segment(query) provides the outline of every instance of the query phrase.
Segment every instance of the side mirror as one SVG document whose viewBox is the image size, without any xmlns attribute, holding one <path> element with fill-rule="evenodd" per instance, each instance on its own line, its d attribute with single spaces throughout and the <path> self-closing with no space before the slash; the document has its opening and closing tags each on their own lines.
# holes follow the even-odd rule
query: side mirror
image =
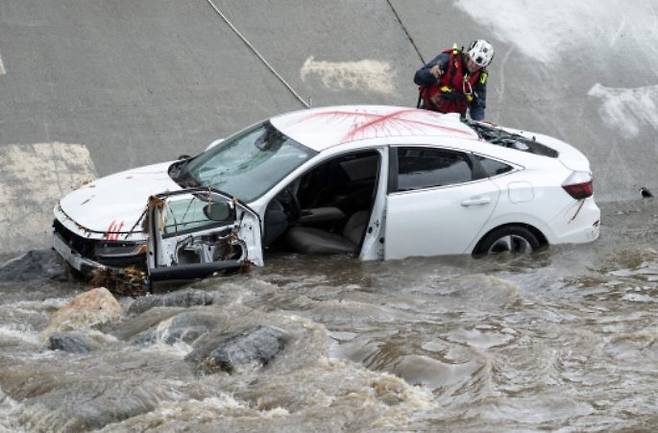
<svg viewBox="0 0 658 433">
<path fill-rule="evenodd" d="M 228 203 L 222 202 L 211 202 L 203 207 L 203 212 L 205 216 L 208 220 L 221 222 L 222 221 L 232 221 L 232 209 Z"/>
</svg>

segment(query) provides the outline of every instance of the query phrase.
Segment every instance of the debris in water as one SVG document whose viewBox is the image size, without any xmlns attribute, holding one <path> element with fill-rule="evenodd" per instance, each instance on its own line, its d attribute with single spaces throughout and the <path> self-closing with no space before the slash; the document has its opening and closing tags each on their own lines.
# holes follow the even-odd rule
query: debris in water
<svg viewBox="0 0 658 433">
<path fill-rule="evenodd" d="M 91 281 L 92 286 L 97 287 L 105 287 L 111 292 L 116 295 L 123 296 L 134 296 L 132 297 L 144 296 L 147 292 L 145 282 L 146 276 L 144 272 L 135 267 L 128 267 L 124 269 L 118 270 L 107 268 L 101 268 L 94 270 Z"/>
</svg>

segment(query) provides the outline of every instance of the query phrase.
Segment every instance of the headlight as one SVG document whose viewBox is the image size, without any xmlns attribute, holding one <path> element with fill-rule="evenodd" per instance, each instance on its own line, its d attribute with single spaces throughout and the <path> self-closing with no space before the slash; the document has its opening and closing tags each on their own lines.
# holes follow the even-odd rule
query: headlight
<svg viewBox="0 0 658 433">
<path fill-rule="evenodd" d="M 95 247 L 95 255 L 98 257 L 110 258 L 131 257 L 146 253 L 147 247 L 145 243 L 117 242 L 100 242 Z"/>
</svg>

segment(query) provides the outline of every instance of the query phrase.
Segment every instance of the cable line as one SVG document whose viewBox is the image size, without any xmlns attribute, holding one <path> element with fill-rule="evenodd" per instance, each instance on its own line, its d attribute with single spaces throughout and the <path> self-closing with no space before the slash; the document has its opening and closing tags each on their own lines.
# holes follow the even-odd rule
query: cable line
<svg viewBox="0 0 658 433">
<path fill-rule="evenodd" d="M 310 108 L 310 106 L 292 87 L 273 67 L 260 53 L 251 43 L 231 22 L 224 14 L 214 3 L 212 0 L 206 0 L 216 12 L 232 30 L 262 62 L 279 80 L 299 101 L 305 108 Z"/>
<path fill-rule="evenodd" d="M 402 21 L 397 11 L 391 2 L 391 0 L 387 0 L 388 4 L 409 41 L 415 50 L 423 65 L 426 63 L 415 42 L 410 34 L 408 30 Z"/>
</svg>

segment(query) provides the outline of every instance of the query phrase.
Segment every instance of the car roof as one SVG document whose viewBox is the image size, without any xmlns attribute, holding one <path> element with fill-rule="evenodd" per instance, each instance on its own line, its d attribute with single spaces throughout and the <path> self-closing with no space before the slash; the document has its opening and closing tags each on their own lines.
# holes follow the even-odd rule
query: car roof
<svg viewBox="0 0 658 433">
<path fill-rule="evenodd" d="M 460 121 L 458 114 L 444 114 L 408 107 L 365 105 L 349 105 L 343 106 L 324 107 L 287 113 L 271 118 L 271 123 L 282 132 L 296 141 L 316 151 L 321 151 L 342 144 L 366 139 L 394 137 L 451 137 L 478 140 L 477 133 Z"/>
</svg>

